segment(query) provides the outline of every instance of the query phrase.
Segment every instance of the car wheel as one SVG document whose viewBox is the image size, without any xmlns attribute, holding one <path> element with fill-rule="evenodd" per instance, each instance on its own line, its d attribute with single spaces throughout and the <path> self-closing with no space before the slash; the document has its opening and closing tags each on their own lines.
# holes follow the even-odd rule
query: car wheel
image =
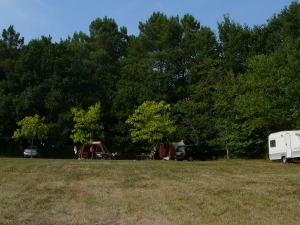
<svg viewBox="0 0 300 225">
<path fill-rule="evenodd" d="M 282 158 L 282 162 L 285 163 L 289 162 L 288 161 L 286 157 L 284 155 Z"/>
<path fill-rule="evenodd" d="M 217 158 L 214 154 L 211 158 L 212 160 L 216 160 Z"/>
<path fill-rule="evenodd" d="M 193 161 L 193 157 L 191 155 L 188 159 L 188 161 Z"/>
</svg>

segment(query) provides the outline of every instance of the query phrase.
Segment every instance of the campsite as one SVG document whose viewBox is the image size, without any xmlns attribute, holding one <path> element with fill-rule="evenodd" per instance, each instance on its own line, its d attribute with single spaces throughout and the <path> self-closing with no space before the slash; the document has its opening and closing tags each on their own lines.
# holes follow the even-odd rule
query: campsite
<svg viewBox="0 0 300 225">
<path fill-rule="evenodd" d="M 4 28 L 0 42 L 0 225 L 58 224 L 71 225 L 169 225 L 228 224 L 232 225 L 283 224 L 300 224 L 300 195 L 299 188 L 300 162 L 300 128 L 299 113 L 300 103 L 297 99 L 300 85 L 299 73 L 300 43 L 300 2 L 294 1 L 288 6 L 283 6 L 281 13 L 270 15 L 265 24 L 248 25 L 235 20 L 226 13 L 219 22 L 217 30 L 212 29 L 190 13 L 177 15 L 161 12 L 154 12 L 138 22 L 139 34 L 131 35 L 112 18 L 106 16 L 93 18 L 85 31 L 76 30 L 74 34 L 55 42 L 50 33 L 25 41 L 19 27 L 12 25 Z M 204 159 L 200 157 L 200 146 L 209 146 L 206 155 L 217 152 Z M 182 140 L 184 144 L 193 146 L 178 148 Z M 71 21 L 74 26 L 80 23 Z"/>
<path fill-rule="evenodd" d="M 112 152 L 100 141 L 95 141 L 88 144 L 84 144 L 79 147 L 79 151 L 77 146 L 74 146 L 74 158 L 83 159 L 101 159 L 105 160 L 110 159 L 119 159 L 123 158 L 130 159 L 130 157 L 134 158 L 138 160 L 170 160 L 174 158 L 176 148 L 180 145 L 185 145 L 184 141 L 176 142 L 159 142 L 155 144 L 154 150 L 151 151 L 143 149 L 137 152 L 135 157 L 133 156 L 129 156 L 123 153 L 126 156 L 122 156 L 122 153 L 116 152 Z"/>
<path fill-rule="evenodd" d="M 299 180 L 300 163 L 285 163 L 268 160 L 228 160 L 183 162 L 155 160 L 143 160 L 139 161 L 129 160 L 99 160 L 53 159 L 37 158 L 33 159 L 13 158 L 0 158 L 0 189 L 0 224 L 6 225 L 23 224 L 63 224 L 67 225 L 76 224 L 87 225 L 91 224 L 100 225 L 116 224 L 121 225 L 150 225 L 223 224 L 273 224 L 300 224 L 299 209 L 300 205 Z"/>
<path fill-rule="evenodd" d="M 300 129 L 298 124 L 300 102 L 294 100 L 300 85 L 298 67 L 300 47 L 298 40 L 300 3 L 293 2 L 286 6 L 282 2 L 282 10 L 275 15 L 266 15 L 266 24 L 247 25 L 242 21 L 236 21 L 228 15 L 220 16 L 219 27 L 215 30 L 205 26 L 195 15 L 189 14 L 174 15 L 161 12 L 152 12 L 136 24 L 141 29 L 139 34 L 132 36 L 112 18 L 100 16 L 91 19 L 84 30 L 74 29 L 75 33 L 67 38 L 54 43 L 50 33 L 32 40 L 24 40 L 23 31 L 12 23 L 2 28 L 2 35 L 0 39 L 0 102 L 1 106 L 0 119 L 0 156 L 17 157 L 23 154 L 18 147 L 35 146 L 39 143 L 44 142 L 55 147 L 50 153 L 56 153 L 50 158 L 65 158 L 65 148 L 93 141 L 101 140 L 114 152 L 127 151 L 133 153 L 153 141 L 166 141 L 171 142 L 183 139 L 195 144 L 206 144 L 218 151 L 225 151 L 227 145 L 234 158 L 264 159 L 268 152 L 266 136 L 277 131 Z"/>
</svg>

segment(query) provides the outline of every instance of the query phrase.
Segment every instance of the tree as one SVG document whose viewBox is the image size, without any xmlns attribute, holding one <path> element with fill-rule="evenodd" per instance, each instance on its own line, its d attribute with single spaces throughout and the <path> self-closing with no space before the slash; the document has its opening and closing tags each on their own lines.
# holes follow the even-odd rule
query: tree
<svg viewBox="0 0 300 225">
<path fill-rule="evenodd" d="M 299 13 L 300 5 L 297 1 L 293 1 L 289 7 L 284 7 L 279 14 L 275 14 L 268 20 L 268 24 L 261 30 L 261 34 L 263 38 L 261 38 L 256 42 L 260 44 L 261 48 L 265 47 L 269 51 L 267 52 L 272 52 L 276 51 L 284 45 L 284 39 L 290 37 L 294 39 L 298 37 L 300 33 L 299 30 L 299 24 L 300 20 Z"/>
<path fill-rule="evenodd" d="M 176 132 L 176 127 L 173 122 L 170 118 L 170 105 L 165 103 L 164 101 L 157 102 L 153 101 L 146 101 L 136 109 L 134 113 L 125 121 L 129 124 L 134 127 L 130 129 L 131 136 L 133 142 L 137 142 L 146 140 L 149 144 L 153 144 L 158 141 L 160 141 L 164 139 L 168 139 L 172 133 Z"/>
<path fill-rule="evenodd" d="M 222 47 L 222 54 L 224 66 L 224 69 L 228 71 L 232 70 L 234 74 L 243 73 L 247 70 L 247 60 L 252 46 L 251 39 L 251 29 L 247 26 L 241 26 L 240 24 L 230 20 L 229 15 L 224 15 L 224 22 L 218 23 L 219 37 Z"/>
<path fill-rule="evenodd" d="M 181 139 L 186 141 L 190 143 L 194 143 L 203 145 L 207 145 L 206 141 L 208 140 L 207 132 L 210 130 L 209 117 L 206 112 L 208 111 L 208 105 L 204 102 L 198 102 L 192 99 L 185 99 L 187 100 L 180 101 L 174 105 L 174 109 L 176 117 L 176 123 L 179 129 L 176 135 L 177 139 Z"/>
<path fill-rule="evenodd" d="M 115 144 L 115 134 L 112 134 L 114 125 L 119 122 L 119 118 L 116 119 L 114 112 L 112 109 L 113 101 L 117 92 L 117 84 L 120 79 L 120 65 L 121 59 L 125 58 L 128 42 L 127 28 L 123 27 L 119 27 L 114 19 L 109 18 L 105 16 L 103 19 L 98 18 L 91 22 L 89 29 L 89 33 L 83 46 L 86 56 L 83 61 L 83 67 L 86 73 L 85 79 L 88 83 L 88 89 L 89 103 L 85 99 L 85 103 L 81 106 L 88 106 L 97 101 L 101 102 L 102 119 L 105 121 L 104 126 L 104 131 L 107 135 L 106 141 L 111 144 Z"/>
<path fill-rule="evenodd" d="M 184 31 L 182 46 L 184 57 L 182 61 L 184 61 L 186 84 L 184 97 L 174 105 L 177 110 L 177 122 L 179 127 L 178 138 L 179 136 L 189 142 L 193 142 L 203 145 L 209 145 L 209 141 L 214 134 L 212 122 L 213 115 L 211 111 L 213 103 L 212 96 L 216 82 L 222 79 L 223 73 L 220 57 L 220 47 L 216 39 L 214 32 L 208 27 L 202 26 L 190 15 L 186 15 L 182 20 Z"/>
<path fill-rule="evenodd" d="M 72 108 L 71 111 L 74 116 L 73 120 L 74 120 L 75 123 L 74 128 L 72 131 L 73 134 L 70 136 L 73 140 L 75 142 L 79 142 L 83 144 L 87 144 L 92 142 L 95 133 L 98 137 L 102 138 L 104 137 L 103 130 L 103 125 L 101 121 L 101 105 L 99 101 L 95 106 L 90 106 L 87 111 L 86 111 L 82 109 Z"/>
<path fill-rule="evenodd" d="M 249 59 L 249 68 L 245 74 L 240 74 L 236 76 L 232 73 L 228 73 L 222 82 L 215 86 L 216 90 L 214 93 L 214 114 L 215 116 L 214 125 L 218 135 L 213 141 L 216 145 L 221 144 L 228 144 L 232 157 L 256 158 L 265 156 L 267 151 L 266 144 L 266 137 L 271 133 L 280 130 L 290 129 L 288 121 L 293 115 L 292 105 L 297 105 L 294 97 L 293 104 L 289 104 L 287 93 L 288 83 L 296 84 L 295 79 L 292 83 L 286 74 L 288 62 L 284 59 L 289 57 L 279 52 L 266 56 L 260 55 Z"/>
<path fill-rule="evenodd" d="M 3 41 L 5 41 L 8 48 L 17 49 L 22 48 L 22 47 L 24 43 L 24 37 L 21 37 L 20 39 L 20 33 L 15 31 L 13 25 L 10 25 L 8 29 L 3 29 L 2 35 Z"/>
<path fill-rule="evenodd" d="M 22 120 L 16 124 L 22 128 L 16 130 L 13 135 L 14 140 L 15 139 L 26 138 L 26 139 L 31 141 L 31 147 L 33 144 L 33 140 L 36 138 L 40 140 L 45 139 L 47 138 L 48 130 L 49 132 L 48 125 L 44 123 L 45 118 L 40 118 L 39 115 L 35 114 L 32 118 L 32 116 L 28 116 L 26 117 Z"/>
<path fill-rule="evenodd" d="M 235 134 L 235 142 L 237 147 L 245 152 L 240 152 L 249 157 L 263 157 L 267 154 L 266 138 L 269 134 L 281 130 L 298 129 L 299 125 L 299 109 L 300 103 L 297 97 L 300 84 L 299 74 L 300 70 L 299 63 L 300 56 L 299 52 L 300 46 L 300 39 L 292 39 L 286 38 L 282 44 L 282 47 L 275 52 L 267 56 L 257 56 L 249 59 L 249 69 L 240 80 L 239 88 L 243 92 L 235 98 L 234 107 L 241 120 Z"/>
<path fill-rule="evenodd" d="M 19 87 L 13 78 L 15 73 L 15 66 L 18 59 L 24 43 L 24 37 L 20 38 L 20 33 L 15 31 L 13 26 L 9 26 L 7 30 L 3 28 L 2 35 L 0 38 L 0 109 L 0 139 L 6 140 L 10 140 L 12 134 L 16 127 L 16 121 L 14 117 L 14 107 L 12 103 L 15 96 L 11 88 L 14 84 L 18 89 Z M 25 117 L 23 116 L 18 119 Z"/>
</svg>

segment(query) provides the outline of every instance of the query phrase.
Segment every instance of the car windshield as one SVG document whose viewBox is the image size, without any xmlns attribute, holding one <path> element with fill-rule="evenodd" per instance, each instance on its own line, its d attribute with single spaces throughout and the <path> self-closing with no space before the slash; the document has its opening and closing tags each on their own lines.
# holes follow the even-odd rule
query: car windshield
<svg viewBox="0 0 300 225">
<path fill-rule="evenodd" d="M 177 148 L 177 152 L 183 152 L 184 151 L 186 146 L 178 146 Z"/>
</svg>

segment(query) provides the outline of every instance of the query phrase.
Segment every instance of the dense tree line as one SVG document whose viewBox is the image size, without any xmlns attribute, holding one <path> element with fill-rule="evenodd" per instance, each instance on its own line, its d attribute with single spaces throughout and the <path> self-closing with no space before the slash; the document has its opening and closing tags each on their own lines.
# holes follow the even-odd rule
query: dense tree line
<svg viewBox="0 0 300 225">
<path fill-rule="evenodd" d="M 142 143 L 132 143 L 129 133 L 130 128 L 126 121 L 136 108 L 147 101 L 165 102 L 171 105 L 171 116 L 177 128 L 172 141 L 183 140 L 188 142 L 208 145 L 224 153 L 227 144 L 232 157 L 266 157 L 267 149 L 267 137 L 269 133 L 281 130 L 300 129 L 300 100 L 298 96 L 300 85 L 300 33 L 300 3 L 292 2 L 290 6 L 286 7 L 277 15 L 273 15 L 266 24 L 249 27 L 231 20 L 229 15 L 225 15 L 223 21 L 218 24 L 218 35 L 208 27 L 203 26 L 191 15 L 187 14 L 180 18 L 176 16 L 169 17 L 159 12 L 153 13 L 147 21 L 139 23 L 139 36 L 128 36 L 126 27 L 119 27 L 114 20 L 106 17 L 92 21 L 89 28 L 89 34 L 79 32 L 65 40 L 53 43 L 50 37 L 43 36 L 39 39 L 30 40 L 28 44 L 24 44 L 24 39 L 12 26 L 3 30 L 0 42 L 0 135 L 1 147 L 0 154 L 7 154 L 9 147 L 13 144 L 12 136 L 17 127 L 17 122 L 28 116 L 38 115 L 44 118 L 49 127 L 48 141 L 58 146 L 73 145 L 70 135 L 74 125 L 71 108 L 85 109 L 101 101 L 101 106 L 104 135 L 103 141 L 109 149 L 122 152 L 135 150 L 141 147 Z"/>
</svg>

